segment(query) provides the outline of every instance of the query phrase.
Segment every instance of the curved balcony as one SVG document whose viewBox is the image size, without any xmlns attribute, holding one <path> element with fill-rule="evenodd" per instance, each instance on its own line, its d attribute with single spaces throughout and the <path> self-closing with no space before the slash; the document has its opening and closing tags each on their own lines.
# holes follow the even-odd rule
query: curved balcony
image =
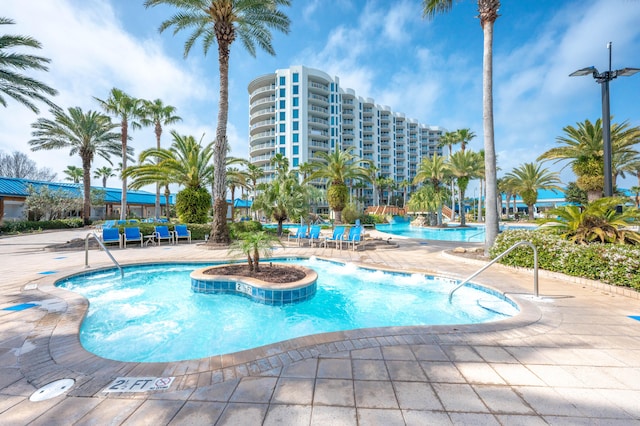
<svg viewBox="0 0 640 426">
<path fill-rule="evenodd" d="M 250 149 L 250 154 L 258 156 L 261 154 L 264 154 L 268 152 L 273 152 L 275 148 L 275 139 L 270 140 L 272 141 L 266 142 L 251 144 Z"/>
<path fill-rule="evenodd" d="M 274 137 L 275 135 L 275 131 L 271 130 L 272 131 L 267 131 L 259 132 L 254 134 L 250 134 L 250 143 L 252 143 L 260 141 L 266 141 L 263 139 L 270 139 Z"/>
<path fill-rule="evenodd" d="M 327 108 L 314 105 L 311 105 L 308 109 L 309 111 L 314 113 L 316 115 L 321 115 L 327 117 L 329 116 L 329 109 Z"/>
<path fill-rule="evenodd" d="M 267 106 L 266 108 L 259 109 L 253 112 L 250 116 L 250 123 L 254 122 L 258 119 L 263 118 L 261 119 L 265 119 L 269 117 L 275 117 L 276 110 L 275 107 L 271 106 Z"/>
<path fill-rule="evenodd" d="M 259 87 L 252 92 L 250 94 L 250 98 L 252 99 L 256 96 L 262 93 L 268 92 L 273 93 L 275 93 L 276 88 L 276 84 L 270 84 L 272 85 Z"/>
<path fill-rule="evenodd" d="M 310 127 L 323 129 L 327 129 L 329 126 L 329 121 L 325 119 L 316 117 L 309 117 L 309 121 L 308 122 L 310 126 Z"/>
<path fill-rule="evenodd" d="M 324 96 L 316 94 L 309 92 L 308 97 L 309 102 L 312 104 L 326 106 L 330 105 L 329 104 L 329 100 L 328 96 Z"/>
<path fill-rule="evenodd" d="M 271 97 L 261 98 L 256 100 L 252 100 L 251 104 L 250 105 L 250 114 L 252 114 L 257 111 L 258 111 L 257 107 L 262 106 L 266 104 L 270 104 L 275 105 L 276 100 L 276 96 L 269 96 Z"/>
<path fill-rule="evenodd" d="M 329 93 L 330 89 L 328 85 L 321 83 L 313 81 L 308 82 L 308 87 L 310 92 L 319 93 L 325 95 Z"/>
<path fill-rule="evenodd" d="M 260 121 L 255 123 L 250 126 L 250 132 L 254 132 L 254 131 L 258 132 L 260 131 L 275 130 L 275 119 L 268 119 L 270 120 L 266 120 Z"/>
</svg>

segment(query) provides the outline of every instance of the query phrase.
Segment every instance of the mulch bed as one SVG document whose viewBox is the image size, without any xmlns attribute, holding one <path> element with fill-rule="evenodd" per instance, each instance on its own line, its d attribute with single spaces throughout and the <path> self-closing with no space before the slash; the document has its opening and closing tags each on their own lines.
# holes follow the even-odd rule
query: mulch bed
<svg viewBox="0 0 640 426">
<path fill-rule="evenodd" d="M 232 275 L 249 277 L 272 283 L 288 283 L 298 281 L 306 276 L 305 272 L 296 268 L 279 265 L 260 265 L 260 272 L 251 272 L 247 264 L 233 264 L 209 269 L 203 273 L 210 275 Z"/>
</svg>

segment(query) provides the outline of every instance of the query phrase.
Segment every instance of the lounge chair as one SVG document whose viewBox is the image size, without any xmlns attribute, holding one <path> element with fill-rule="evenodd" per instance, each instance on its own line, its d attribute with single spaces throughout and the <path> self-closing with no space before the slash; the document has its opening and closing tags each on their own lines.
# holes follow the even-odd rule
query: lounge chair
<svg viewBox="0 0 640 426">
<path fill-rule="evenodd" d="M 139 227 L 127 227 L 129 228 L 124 228 L 123 243 L 124 248 L 128 247 L 127 246 L 127 242 L 139 242 L 141 247 L 144 247 L 143 238 Z"/>
<path fill-rule="evenodd" d="M 118 228 L 113 228 L 107 227 L 102 229 L 102 234 L 100 239 L 104 245 L 113 243 L 117 243 L 121 249 L 122 245 L 122 238 Z"/>
<path fill-rule="evenodd" d="M 290 239 L 295 239 L 299 247 L 301 239 L 305 238 L 306 236 L 306 231 L 307 227 L 303 225 L 302 225 L 297 228 L 297 229 L 295 233 L 290 233 L 287 238 L 288 241 L 292 240 Z"/>
<path fill-rule="evenodd" d="M 347 248 L 350 244 L 351 246 L 353 251 L 355 251 L 357 245 L 360 243 L 362 235 L 362 227 L 357 225 L 351 228 L 350 228 L 348 236 L 346 240 L 347 244 Z"/>
<path fill-rule="evenodd" d="M 312 247 L 316 243 L 320 244 L 320 238 L 321 226 L 319 225 L 313 225 L 311 227 L 308 235 L 304 237 L 304 240 L 308 240 L 309 242 L 309 246 Z"/>
<path fill-rule="evenodd" d="M 175 225 L 174 232 L 174 240 L 175 244 L 177 244 L 180 238 L 187 239 L 189 244 L 190 242 L 191 244 L 191 232 L 192 231 L 188 230 L 187 225 L 181 224 L 183 225 Z"/>
<path fill-rule="evenodd" d="M 323 248 L 326 248 L 329 242 L 334 242 L 337 248 L 342 249 L 342 242 L 344 241 L 344 237 L 345 227 L 343 226 L 336 226 L 331 237 L 327 237 L 322 242 Z M 338 245 L 339 242 L 339 247 Z"/>
<path fill-rule="evenodd" d="M 154 226 L 154 234 L 153 232 L 154 237 L 158 244 L 159 246 L 162 240 L 168 240 L 172 245 L 174 241 L 173 238 L 173 234 L 169 231 L 168 226 L 164 225 L 162 226 Z"/>
</svg>

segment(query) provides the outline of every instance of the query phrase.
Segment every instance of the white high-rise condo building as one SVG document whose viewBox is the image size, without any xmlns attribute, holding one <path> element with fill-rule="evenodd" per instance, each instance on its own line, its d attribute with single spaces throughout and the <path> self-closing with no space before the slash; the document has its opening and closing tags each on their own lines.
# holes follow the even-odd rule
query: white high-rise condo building
<svg viewBox="0 0 640 426">
<path fill-rule="evenodd" d="M 378 168 L 380 177 L 393 178 L 395 182 L 412 181 L 422 159 L 438 154 L 443 156 L 443 149 L 439 146 L 439 139 L 446 132 L 443 128 L 420 123 L 415 119 L 407 118 L 404 113 L 394 112 L 389 107 L 376 104 L 373 99 L 360 97 L 351 89 L 340 87 L 339 77 L 331 77 L 323 71 L 302 66 L 293 66 L 256 78 L 248 85 L 249 99 L 249 144 L 250 162 L 262 168 L 265 172 L 264 183 L 273 179 L 274 167 L 270 163 L 271 158 L 279 152 L 287 157 L 292 169 L 297 169 L 302 163 L 317 161 L 314 157 L 317 152 L 328 152 L 353 146 L 353 154 L 371 162 Z M 375 203 L 373 191 L 370 187 L 362 193 L 366 206 Z"/>
</svg>

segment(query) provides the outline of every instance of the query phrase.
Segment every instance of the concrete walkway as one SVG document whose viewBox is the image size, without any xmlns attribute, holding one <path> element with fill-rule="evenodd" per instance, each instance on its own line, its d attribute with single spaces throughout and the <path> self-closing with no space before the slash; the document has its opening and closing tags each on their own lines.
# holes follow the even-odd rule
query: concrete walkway
<svg viewBox="0 0 640 426">
<path fill-rule="evenodd" d="M 638 293 L 566 280 L 542 272 L 540 276 L 540 299 L 532 297 L 532 272 L 519 272 L 497 265 L 482 273 L 475 281 L 505 292 L 521 306 L 521 314 L 508 320 L 482 325 L 402 327 L 359 330 L 305 337 L 249 351 L 190 361 L 167 363 L 124 363 L 102 359 L 85 351 L 78 342 L 78 328 L 88 305 L 82 297 L 53 286 L 54 281 L 68 274 L 84 270 L 85 251 L 45 252 L 44 246 L 86 236 L 86 229 L 0 238 L 0 425 L 155 425 L 172 424 L 195 425 L 433 425 L 450 424 L 481 425 L 532 425 L 557 424 L 640 425 L 640 321 L 629 317 L 640 315 Z M 275 251 L 275 255 L 328 257 L 377 267 L 442 274 L 454 278 L 464 278 L 479 268 L 478 264 L 442 254 L 451 244 L 402 240 L 398 249 L 354 252 L 343 250 L 289 247 Z M 206 250 L 195 244 L 112 250 L 118 262 L 218 260 L 227 258 L 227 250 Z M 176 377 L 169 390 L 138 393 L 103 393 L 115 377 L 132 377 Z M 29 397 L 43 386 L 60 379 L 73 379 L 73 387 L 61 395 L 35 403 Z M 92 249 L 88 255 L 92 267 L 111 266 L 106 254 Z M 29 302 L 37 305 L 23 310 L 4 310 Z"/>
</svg>

